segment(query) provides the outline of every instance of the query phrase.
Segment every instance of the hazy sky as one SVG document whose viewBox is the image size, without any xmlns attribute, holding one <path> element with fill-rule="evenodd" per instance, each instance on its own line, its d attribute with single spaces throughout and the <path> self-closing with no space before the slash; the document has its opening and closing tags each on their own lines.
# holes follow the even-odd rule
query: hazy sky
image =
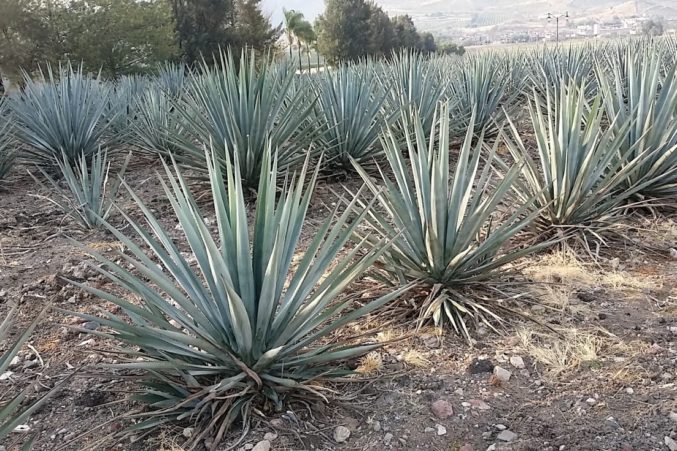
<svg viewBox="0 0 677 451">
<path fill-rule="evenodd" d="M 324 10 L 324 0 L 263 0 L 262 3 L 264 12 L 271 16 L 271 22 L 275 25 L 277 25 L 283 21 L 283 17 L 282 8 L 293 9 L 303 12 L 306 18 L 312 21 Z"/>
</svg>

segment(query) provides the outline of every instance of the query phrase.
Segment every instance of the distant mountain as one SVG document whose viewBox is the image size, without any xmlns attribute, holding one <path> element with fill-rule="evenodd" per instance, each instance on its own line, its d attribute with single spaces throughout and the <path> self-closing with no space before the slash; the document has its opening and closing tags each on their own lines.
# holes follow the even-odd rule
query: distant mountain
<svg viewBox="0 0 677 451">
<path fill-rule="evenodd" d="M 677 20 L 677 0 L 375 0 L 391 15 L 410 14 L 420 28 L 434 32 L 471 26 L 487 26 L 515 22 L 524 23 L 542 21 L 548 12 L 559 14 L 568 12 L 572 20 L 600 20 L 638 16 L 659 17 L 668 20 Z M 263 0 L 264 10 L 269 13 L 275 25 L 283 21 L 282 8 L 295 9 L 303 12 L 307 18 L 314 20 L 324 9 L 324 0 Z"/>
</svg>

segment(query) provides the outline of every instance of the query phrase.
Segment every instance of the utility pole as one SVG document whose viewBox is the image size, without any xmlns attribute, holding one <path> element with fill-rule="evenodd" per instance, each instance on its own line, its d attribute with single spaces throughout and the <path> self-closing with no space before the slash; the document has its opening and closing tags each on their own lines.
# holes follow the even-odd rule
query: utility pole
<svg viewBox="0 0 677 451">
<path fill-rule="evenodd" d="M 569 16 L 568 11 L 564 13 L 566 14 L 554 15 L 551 13 L 547 13 L 547 19 L 549 23 L 552 19 L 555 19 L 556 23 L 556 39 L 557 45 L 559 42 L 559 19 L 562 18 L 568 18 Z"/>
</svg>

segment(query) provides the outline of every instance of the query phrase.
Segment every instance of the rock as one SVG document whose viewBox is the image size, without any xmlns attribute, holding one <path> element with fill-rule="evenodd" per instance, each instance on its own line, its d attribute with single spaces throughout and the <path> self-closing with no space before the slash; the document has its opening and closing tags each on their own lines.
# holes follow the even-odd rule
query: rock
<svg viewBox="0 0 677 451">
<path fill-rule="evenodd" d="M 379 432 L 381 429 L 381 425 L 380 421 L 374 421 L 372 424 L 372 428 L 375 432 Z"/>
<path fill-rule="evenodd" d="M 625 388 L 627 389 L 625 390 L 628 395 L 630 395 L 634 394 L 634 389 L 630 387 L 627 387 L 629 388 Z"/>
<path fill-rule="evenodd" d="M 496 366 L 493 371 L 494 376 L 500 381 L 503 382 L 508 382 L 511 376 L 511 372 L 505 369 L 498 366 Z"/>
<path fill-rule="evenodd" d="M 272 442 L 278 438 L 278 434 L 273 432 L 269 432 L 264 435 L 264 440 L 268 440 L 268 441 Z"/>
<path fill-rule="evenodd" d="M 333 436 L 334 440 L 338 443 L 342 443 L 346 441 L 347 441 L 350 436 L 351 432 L 350 431 L 347 427 L 343 426 L 337 426 L 334 431 Z"/>
<path fill-rule="evenodd" d="M 664 438 L 664 442 L 670 451 L 677 451 L 677 442 L 670 437 L 669 436 L 665 436 Z"/>
<path fill-rule="evenodd" d="M 669 252 L 672 259 L 673 259 L 677 260 L 677 249 L 673 248 L 671 248 Z"/>
<path fill-rule="evenodd" d="M 481 400 L 473 399 L 472 399 L 468 401 L 469 406 L 473 409 L 486 410 L 490 410 L 491 408 L 487 403 Z"/>
<path fill-rule="evenodd" d="M 447 433 L 447 429 L 443 426 L 439 424 L 436 424 L 437 435 L 440 436 L 442 436 L 446 434 Z"/>
<path fill-rule="evenodd" d="M 497 429 L 500 431 L 506 430 L 507 428 L 508 427 L 502 424 L 496 424 L 495 427 Z"/>
<path fill-rule="evenodd" d="M 608 318 L 608 315 L 604 313 L 600 313 L 599 312 L 598 317 L 600 320 L 604 320 Z"/>
<path fill-rule="evenodd" d="M 458 388 L 453 392 L 457 395 L 462 397 L 463 395 L 464 397 L 464 390 L 462 388 Z"/>
<path fill-rule="evenodd" d="M 0 381 L 9 380 L 7 379 L 11 378 L 14 373 L 15 372 L 9 371 L 3 372 L 5 373 L 0 374 Z"/>
<path fill-rule="evenodd" d="M 424 430 L 425 433 L 430 433 L 435 432 L 435 428 L 430 427 L 426 427 Z"/>
<path fill-rule="evenodd" d="M 432 403 L 431 409 L 432 413 L 438 418 L 445 419 L 453 415 L 453 410 L 452 405 L 448 402 L 444 400 L 438 400 Z"/>
<path fill-rule="evenodd" d="M 598 401 L 594 398 L 588 398 L 586 401 L 587 404 L 591 405 L 595 405 L 597 402 Z"/>
<path fill-rule="evenodd" d="M 386 445 L 389 445 L 393 438 L 394 438 L 393 434 L 389 433 L 386 433 L 384 436 L 383 440 Z"/>
<path fill-rule="evenodd" d="M 13 432 L 18 433 L 26 433 L 30 431 L 31 430 L 30 426 L 26 425 L 17 425 L 13 430 Z"/>
<path fill-rule="evenodd" d="M 671 411 L 669 414 L 669 418 L 674 422 L 677 422 L 677 412 Z"/>
<path fill-rule="evenodd" d="M 270 420 L 270 425 L 275 428 L 279 428 L 283 427 L 284 424 L 282 420 L 278 418 L 277 418 Z"/>
<path fill-rule="evenodd" d="M 506 429 L 502 431 L 497 435 L 497 439 L 506 442 L 510 442 L 516 439 L 518 435 L 511 431 Z"/>
<path fill-rule="evenodd" d="M 252 451 L 270 451 L 271 447 L 271 442 L 267 440 L 263 440 L 259 442 L 252 448 Z"/>
<path fill-rule="evenodd" d="M 92 331 L 96 330 L 100 325 L 98 322 L 94 321 L 89 321 L 82 324 L 82 328 Z"/>
<path fill-rule="evenodd" d="M 525 368 L 525 364 L 523 359 L 519 356 L 512 356 L 509 361 L 512 366 L 519 369 L 523 369 Z"/>
<path fill-rule="evenodd" d="M 188 438 L 192 437 L 194 430 L 194 428 L 188 427 L 187 427 L 183 429 L 182 435 L 187 438 Z"/>
<path fill-rule="evenodd" d="M 620 265 L 620 260 L 618 257 L 614 257 L 616 258 L 611 259 L 610 264 L 611 262 L 611 266 L 614 271 L 618 269 Z"/>
<path fill-rule="evenodd" d="M 620 451 L 634 451 L 634 450 L 633 446 L 627 443 L 625 443 L 621 445 L 621 447 Z"/>
<path fill-rule="evenodd" d="M 475 451 L 472 445 L 470 444 L 465 444 L 459 448 L 459 451 Z"/>
<path fill-rule="evenodd" d="M 18 365 L 20 361 L 20 357 L 17 355 L 15 356 L 14 356 L 9 365 L 9 367 L 12 367 Z"/>
<path fill-rule="evenodd" d="M 474 359 L 470 364 L 467 369 L 470 374 L 474 374 L 491 373 L 494 369 L 495 365 L 488 359 Z"/>
<path fill-rule="evenodd" d="M 546 311 L 546 307 L 542 305 L 538 304 L 535 304 L 531 306 L 531 311 L 535 314 L 544 314 Z"/>
</svg>

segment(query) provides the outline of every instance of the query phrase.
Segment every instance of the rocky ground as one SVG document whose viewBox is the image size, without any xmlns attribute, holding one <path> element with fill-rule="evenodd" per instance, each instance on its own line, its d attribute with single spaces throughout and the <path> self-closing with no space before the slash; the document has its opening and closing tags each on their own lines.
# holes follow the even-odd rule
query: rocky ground
<svg viewBox="0 0 677 451">
<path fill-rule="evenodd" d="M 361 379 L 339 386 L 339 402 L 292 407 L 274 417 L 255 421 L 251 433 L 239 444 L 235 435 L 229 442 L 235 449 L 256 450 L 405 449 L 482 451 L 487 450 L 677 450 L 677 351 L 677 224 L 674 217 L 629 217 L 623 231 L 626 239 L 616 239 L 595 258 L 583 252 L 556 250 L 526 259 L 520 270 L 531 282 L 522 287 L 528 297 L 509 306 L 519 313 L 499 335 L 480 326 L 471 345 L 458 336 L 429 327 L 416 331 L 414 324 L 394 323 L 387 314 L 376 315 L 352 327 L 357 331 L 379 326 L 384 347 L 356 363 Z M 113 437 L 128 423 L 120 416 L 140 407 L 125 398 L 135 387 L 124 375 L 110 376 L 96 364 L 114 362 L 113 344 L 73 331 L 69 326 L 97 329 L 97 323 L 82 323 L 75 317 L 57 310 L 91 312 L 106 305 L 63 283 L 60 276 L 99 285 L 105 282 L 83 264 L 86 252 L 65 236 L 71 235 L 86 246 L 107 253 L 120 245 L 103 232 L 79 234 L 68 219 L 40 195 L 48 194 L 21 170 L 16 171 L 0 199 L 0 317 L 6 316 L 12 303 L 22 303 L 16 324 L 26 326 L 48 303 L 54 305 L 7 375 L 0 380 L 0 393 L 11 393 L 31 383 L 43 391 L 70 376 L 59 393 L 25 423 L 29 432 L 16 432 L 5 446 L 10 450 L 28 434 L 36 435 L 35 450 L 121 449 L 126 450 L 180 450 L 181 440 L 192 431 L 183 426 L 120 442 Z M 129 182 L 169 226 L 173 225 L 170 208 L 155 182 L 154 169 L 140 161 L 129 172 Z M 327 182 L 319 185 L 304 236 L 310 237 L 340 185 Z M 132 206 L 126 197 L 122 204 Z"/>
</svg>

